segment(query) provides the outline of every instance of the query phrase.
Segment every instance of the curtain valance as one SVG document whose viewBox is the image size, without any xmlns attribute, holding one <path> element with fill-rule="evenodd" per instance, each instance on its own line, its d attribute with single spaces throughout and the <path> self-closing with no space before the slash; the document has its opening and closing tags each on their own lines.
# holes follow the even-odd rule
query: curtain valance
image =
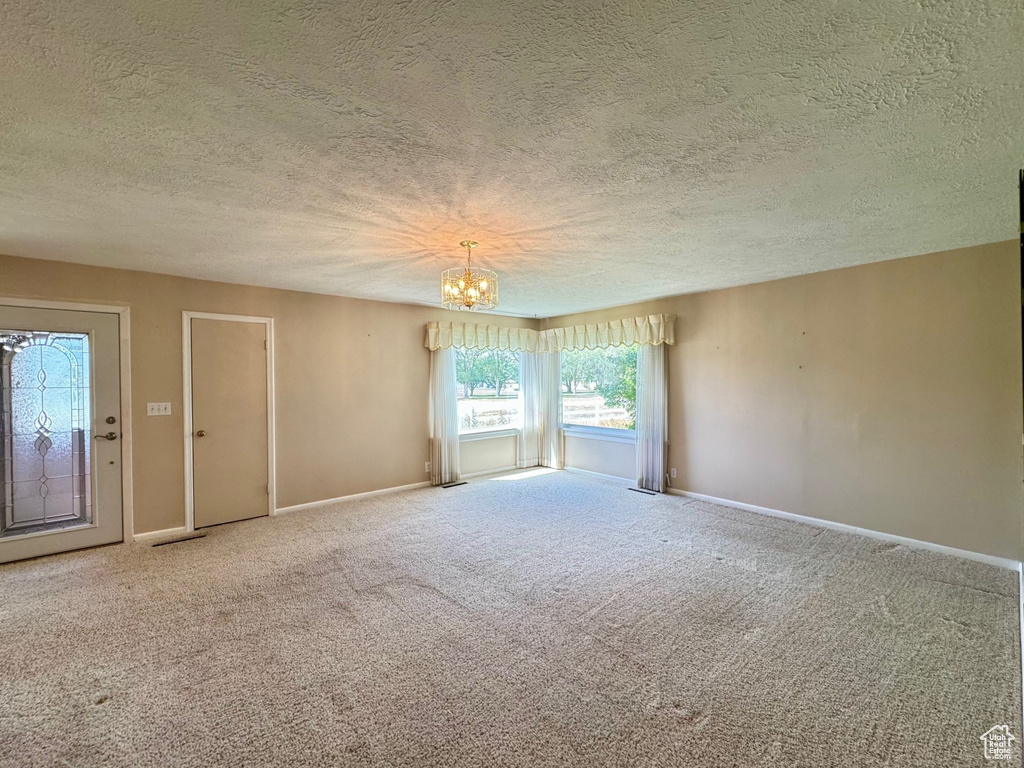
<svg viewBox="0 0 1024 768">
<path fill-rule="evenodd" d="M 551 352 L 574 349 L 591 349 L 617 346 L 674 344 L 674 325 L 676 316 L 671 314 L 655 314 L 591 324 L 578 325 L 541 331 L 471 323 L 433 322 L 427 324 L 426 345 L 430 350 L 460 347 L 535 352 Z"/>
<path fill-rule="evenodd" d="M 539 351 L 548 352 L 575 349 L 590 349 L 620 346 L 643 345 L 674 344 L 674 325 L 676 316 L 669 314 L 656 314 L 622 319 L 593 324 L 578 325 L 561 328 L 555 328 L 540 332 Z"/>
<path fill-rule="evenodd" d="M 429 322 L 427 326 L 426 345 L 429 350 L 463 347 L 483 349 L 505 349 L 515 351 L 537 351 L 537 331 L 525 328 L 510 328 L 501 326 L 454 322 Z"/>
</svg>

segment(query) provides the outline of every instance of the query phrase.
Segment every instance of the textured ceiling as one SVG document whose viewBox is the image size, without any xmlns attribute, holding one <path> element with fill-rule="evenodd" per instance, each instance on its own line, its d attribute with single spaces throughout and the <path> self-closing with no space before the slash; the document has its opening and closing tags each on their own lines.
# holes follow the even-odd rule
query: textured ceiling
<svg viewBox="0 0 1024 768">
<path fill-rule="evenodd" d="M 1016 234 L 1016 169 L 1024 160 L 1024 6 L 1012 0 L 831 1 L 721 0 L 622 2 L 366 2 L 321 0 L 233 3 L 186 0 L 0 0 L 0 252 L 270 286 L 423 303 L 436 301 L 439 270 L 460 263 L 459 239 L 477 238 L 479 262 L 500 272 L 503 312 L 545 316 L 1010 238 Z"/>
</svg>

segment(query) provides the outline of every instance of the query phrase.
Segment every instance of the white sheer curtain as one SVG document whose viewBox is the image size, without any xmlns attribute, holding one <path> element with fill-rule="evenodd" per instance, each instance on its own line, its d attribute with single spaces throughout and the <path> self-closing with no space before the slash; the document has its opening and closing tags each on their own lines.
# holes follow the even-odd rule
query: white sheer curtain
<svg viewBox="0 0 1024 768">
<path fill-rule="evenodd" d="M 562 469 L 564 464 L 560 423 L 561 415 L 561 356 L 559 352 L 540 353 L 535 356 L 539 364 L 539 392 L 541 429 L 540 430 L 540 465 L 556 469 Z"/>
<path fill-rule="evenodd" d="M 636 399 L 636 439 L 638 487 L 659 492 L 664 490 L 666 483 L 666 449 L 668 437 L 668 395 L 667 344 L 640 345 L 637 356 Z"/>
<path fill-rule="evenodd" d="M 429 396 L 430 402 L 430 432 L 431 484 L 440 485 L 459 481 L 461 477 L 460 467 L 458 410 L 456 372 L 456 350 L 450 347 L 431 351 Z"/>
<path fill-rule="evenodd" d="M 541 389 L 542 355 L 525 351 L 520 353 L 520 406 L 522 417 L 522 425 L 518 437 L 518 450 L 517 467 L 522 468 L 537 466 L 540 462 L 541 451 L 542 419 L 542 396 Z"/>
</svg>

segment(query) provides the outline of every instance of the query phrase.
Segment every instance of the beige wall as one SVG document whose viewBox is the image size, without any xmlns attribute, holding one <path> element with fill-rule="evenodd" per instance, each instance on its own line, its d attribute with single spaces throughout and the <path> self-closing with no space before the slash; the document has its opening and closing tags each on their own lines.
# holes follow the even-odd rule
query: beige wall
<svg viewBox="0 0 1024 768">
<path fill-rule="evenodd" d="M 1020 309 L 1018 247 L 1011 241 L 833 271 L 544 321 L 544 328 L 661 311 L 677 313 L 677 343 L 670 353 L 670 466 L 678 468 L 677 488 L 1013 559 L 1022 557 L 1022 436 Z"/>
<path fill-rule="evenodd" d="M 564 442 L 564 462 L 567 467 L 624 478 L 635 482 L 637 478 L 636 473 L 636 443 L 615 442 L 571 435 L 566 435 Z"/>
<path fill-rule="evenodd" d="M 184 526 L 184 479 L 182 393 L 182 310 L 274 317 L 276 326 L 277 506 L 281 507 L 425 481 L 428 456 L 428 352 L 424 346 L 424 323 L 454 314 L 443 310 L 186 279 L 155 274 L 0 256 L 0 296 L 126 305 L 131 307 L 134 503 L 136 533 Z M 172 402 L 172 417 L 146 417 L 146 402 Z M 487 315 L 487 323 L 537 328 L 537 321 Z"/>
<path fill-rule="evenodd" d="M 516 466 L 517 456 L 517 436 L 505 436 L 482 439 L 460 441 L 460 468 L 463 476 L 495 471 Z"/>
</svg>

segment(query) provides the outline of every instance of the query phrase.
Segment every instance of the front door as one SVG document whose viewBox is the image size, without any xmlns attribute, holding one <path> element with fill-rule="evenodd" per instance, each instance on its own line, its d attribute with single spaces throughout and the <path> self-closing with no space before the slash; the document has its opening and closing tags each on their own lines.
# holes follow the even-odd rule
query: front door
<svg viewBox="0 0 1024 768">
<path fill-rule="evenodd" d="M 122 541 L 122 510 L 119 315 L 111 313 L 14 307 L 0 305 L 0 477 L 3 493 L 0 515 L 0 563 Z"/>
<path fill-rule="evenodd" d="M 268 325 L 261 322 L 190 318 L 191 344 L 193 494 L 194 528 L 200 528 L 269 514 L 269 482 L 267 338 Z"/>
</svg>

